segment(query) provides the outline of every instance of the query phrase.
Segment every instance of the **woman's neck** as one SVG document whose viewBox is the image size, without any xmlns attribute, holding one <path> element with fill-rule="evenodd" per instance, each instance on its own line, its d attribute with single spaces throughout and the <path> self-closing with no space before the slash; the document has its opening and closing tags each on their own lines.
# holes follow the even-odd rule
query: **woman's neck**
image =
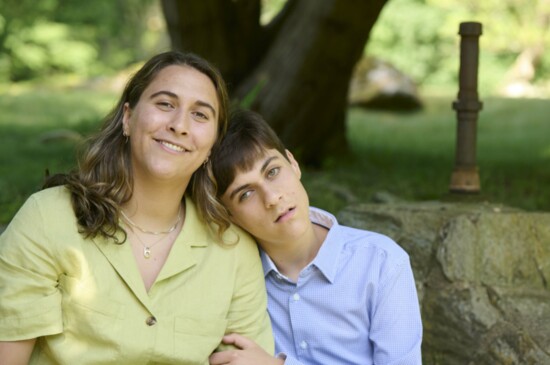
<svg viewBox="0 0 550 365">
<path fill-rule="evenodd" d="M 176 186 L 146 186 L 143 184 L 134 184 L 134 189 L 131 199 L 121 207 L 125 214 L 137 225 L 147 230 L 154 231 L 162 231 L 173 225 L 181 213 L 183 197 L 185 193 L 185 186 L 180 185 Z"/>
</svg>

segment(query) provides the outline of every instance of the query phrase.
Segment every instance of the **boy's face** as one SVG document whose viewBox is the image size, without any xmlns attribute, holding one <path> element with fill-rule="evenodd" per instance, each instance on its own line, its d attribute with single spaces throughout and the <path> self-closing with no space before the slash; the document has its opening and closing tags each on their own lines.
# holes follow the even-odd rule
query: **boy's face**
<svg viewBox="0 0 550 365">
<path fill-rule="evenodd" d="M 266 250 L 280 248 L 293 243 L 307 235 L 312 233 L 312 226 L 309 216 L 309 202 L 307 194 L 300 180 L 301 174 L 298 164 L 291 154 L 287 151 L 290 162 L 278 151 L 274 149 L 270 149 L 254 163 L 253 168 L 249 171 L 237 171 L 235 178 L 222 197 L 222 202 L 230 212 L 232 221 L 253 235 L 261 246 Z"/>
</svg>

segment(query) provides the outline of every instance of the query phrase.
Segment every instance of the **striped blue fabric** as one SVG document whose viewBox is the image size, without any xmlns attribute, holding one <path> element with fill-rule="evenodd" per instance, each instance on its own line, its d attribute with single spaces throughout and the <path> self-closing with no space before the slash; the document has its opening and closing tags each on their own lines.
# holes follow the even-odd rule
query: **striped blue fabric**
<svg viewBox="0 0 550 365">
<path fill-rule="evenodd" d="M 285 364 L 330 365 L 342 365 L 393 364 L 412 365 L 421 364 L 422 325 L 414 278 L 407 253 L 388 237 L 373 232 L 340 226 L 333 215 L 313 207 L 309 209 L 311 220 L 330 229 L 315 259 L 303 269 L 297 282 L 293 282 L 279 272 L 272 261 L 265 253 L 261 252 L 268 295 L 268 308 L 273 327 L 277 353 L 286 359 Z"/>
</svg>

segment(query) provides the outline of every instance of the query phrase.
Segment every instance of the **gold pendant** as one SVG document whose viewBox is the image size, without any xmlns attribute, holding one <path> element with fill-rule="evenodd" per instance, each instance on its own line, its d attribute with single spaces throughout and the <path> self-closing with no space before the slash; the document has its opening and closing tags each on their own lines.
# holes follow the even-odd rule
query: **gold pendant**
<svg viewBox="0 0 550 365">
<path fill-rule="evenodd" d="M 143 254 L 144 258 L 149 259 L 151 256 L 151 251 L 149 247 L 144 247 Z"/>
</svg>

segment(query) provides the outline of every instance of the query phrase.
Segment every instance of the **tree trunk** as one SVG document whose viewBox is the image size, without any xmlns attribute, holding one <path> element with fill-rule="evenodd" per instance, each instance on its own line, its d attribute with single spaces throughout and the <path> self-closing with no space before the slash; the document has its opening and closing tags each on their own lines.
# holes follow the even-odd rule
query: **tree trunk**
<svg viewBox="0 0 550 365">
<path fill-rule="evenodd" d="M 266 28 L 259 25 L 260 1 L 187 0 L 183 1 L 162 0 L 163 6 L 174 48 L 194 51 L 217 64 L 229 84 L 233 94 L 251 108 L 261 113 L 281 137 L 285 144 L 301 162 L 311 165 L 319 165 L 326 156 L 345 153 L 348 149 L 345 132 L 348 86 L 353 67 L 361 55 L 370 32 L 386 0 L 289 0 L 279 15 Z"/>
<path fill-rule="evenodd" d="M 219 68 L 228 84 L 231 88 L 240 80 L 245 77 L 250 67 L 254 67 L 254 62 L 262 32 L 259 24 L 260 8 L 260 0 L 235 1 L 217 0 L 163 0 L 161 2 L 173 48 L 184 51 L 192 51 L 207 59 Z"/>
</svg>

